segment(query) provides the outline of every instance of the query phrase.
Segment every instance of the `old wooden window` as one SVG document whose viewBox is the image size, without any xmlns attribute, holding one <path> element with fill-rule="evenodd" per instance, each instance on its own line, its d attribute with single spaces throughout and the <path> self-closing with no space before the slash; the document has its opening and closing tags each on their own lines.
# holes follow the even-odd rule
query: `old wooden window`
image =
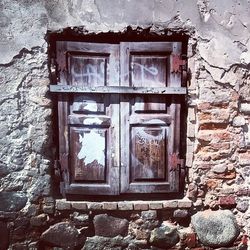
<svg viewBox="0 0 250 250">
<path fill-rule="evenodd" d="M 58 95 L 59 159 L 63 180 L 63 189 L 66 194 L 105 195 L 113 195 L 133 193 L 166 193 L 179 191 L 180 173 L 180 161 L 179 157 L 181 124 L 180 123 L 181 111 L 181 100 L 186 92 L 186 88 L 182 86 L 182 74 L 181 65 L 185 63 L 181 58 L 182 42 L 122 42 L 118 44 L 92 43 L 59 41 L 56 44 L 56 58 L 58 73 L 58 82 L 49 88 Z"/>
</svg>

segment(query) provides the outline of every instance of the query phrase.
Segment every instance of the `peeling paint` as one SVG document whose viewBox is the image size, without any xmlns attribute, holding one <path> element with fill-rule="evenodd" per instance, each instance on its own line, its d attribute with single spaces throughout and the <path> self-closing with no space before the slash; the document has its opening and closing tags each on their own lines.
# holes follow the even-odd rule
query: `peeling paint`
<svg viewBox="0 0 250 250">
<path fill-rule="evenodd" d="M 104 167 L 105 165 L 105 137 L 98 133 L 92 130 L 90 133 L 84 133 L 84 135 L 79 134 L 79 141 L 81 144 L 81 148 L 77 156 L 81 161 L 83 159 L 86 165 L 91 163 L 95 161 L 96 160 L 100 165 Z"/>
<path fill-rule="evenodd" d="M 96 117 L 94 118 L 87 118 L 83 121 L 84 125 L 101 125 L 102 124 L 102 120 Z"/>
</svg>

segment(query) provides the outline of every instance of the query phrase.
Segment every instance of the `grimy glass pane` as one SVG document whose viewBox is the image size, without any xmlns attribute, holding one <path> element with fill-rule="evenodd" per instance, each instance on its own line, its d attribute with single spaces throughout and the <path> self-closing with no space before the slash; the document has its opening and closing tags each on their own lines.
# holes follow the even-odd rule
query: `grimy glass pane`
<svg viewBox="0 0 250 250">
<path fill-rule="evenodd" d="M 97 86 L 104 86 L 106 85 L 107 71 L 107 57 L 103 56 L 90 56 L 74 55 L 70 55 L 70 61 L 69 59 L 70 67 L 71 83 L 72 85 L 88 87 Z"/>
<path fill-rule="evenodd" d="M 166 127 L 149 127 L 142 126 L 138 127 L 132 127 L 131 130 L 131 165 L 132 181 L 138 181 L 147 179 L 149 181 L 160 180 L 165 180 L 166 176 L 166 169 L 167 160 L 166 162 L 167 146 L 167 131 Z"/>
<path fill-rule="evenodd" d="M 70 153 L 71 165 L 74 166 L 74 177 L 75 181 L 92 181 L 105 182 L 106 155 L 106 151 L 107 129 L 93 129 L 71 128 L 71 138 Z"/>
<path fill-rule="evenodd" d="M 132 55 L 131 58 L 131 62 L 130 66 L 131 70 L 131 80 L 130 84 L 131 86 L 142 87 L 167 87 L 167 56 L 159 55 Z"/>
</svg>

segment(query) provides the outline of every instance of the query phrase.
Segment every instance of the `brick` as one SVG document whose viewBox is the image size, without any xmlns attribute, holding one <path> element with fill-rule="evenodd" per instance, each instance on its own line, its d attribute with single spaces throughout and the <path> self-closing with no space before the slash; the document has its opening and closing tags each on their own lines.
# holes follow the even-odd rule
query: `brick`
<svg viewBox="0 0 250 250">
<path fill-rule="evenodd" d="M 224 206 L 232 206 L 236 205 L 236 203 L 235 196 L 231 195 L 229 196 L 223 196 L 219 198 L 219 205 Z"/>
<path fill-rule="evenodd" d="M 167 208 L 165 209 L 169 208 L 170 209 L 177 208 L 178 204 L 178 202 L 176 201 L 164 201 L 163 204 L 163 208 Z"/>
<path fill-rule="evenodd" d="M 184 242 L 186 247 L 191 248 L 195 247 L 196 245 L 196 234 L 194 233 L 186 233 Z"/>
<path fill-rule="evenodd" d="M 149 209 L 149 205 L 146 203 L 134 203 L 134 210 L 148 210 Z"/>
<path fill-rule="evenodd" d="M 59 210 L 70 210 L 71 208 L 71 202 L 67 201 L 62 199 L 63 200 L 56 200 L 56 209 Z"/>
<path fill-rule="evenodd" d="M 243 153 L 239 154 L 239 163 L 241 166 L 250 165 L 250 152 L 245 152 L 247 153 Z"/>
<path fill-rule="evenodd" d="M 181 208 L 191 208 L 192 206 L 192 201 L 186 200 L 179 200 L 178 203 L 178 207 Z"/>
<path fill-rule="evenodd" d="M 87 210 L 87 203 L 85 202 L 72 202 L 72 208 L 78 210 Z"/>
<path fill-rule="evenodd" d="M 104 202 L 103 205 L 103 209 L 106 210 L 117 210 L 117 202 Z"/>
<path fill-rule="evenodd" d="M 90 202 L 86 204 L 88 205 L 87 206 L 89 210 L 102 210 L 103 208 L 103 204 L 102 203 L 94 202 Z"/>
<path fill-rule="evenodd" d="M 162 209 L 163 205 L 162 203 L 150 203 L 149 206 L 150 209 Z"/>
<path fill-rule="evenodd" d="M 119 202 L 118 205 L 118 209 L 121 210 L 133 210 L 133 204 L 128 202 Z"/>
</svg>

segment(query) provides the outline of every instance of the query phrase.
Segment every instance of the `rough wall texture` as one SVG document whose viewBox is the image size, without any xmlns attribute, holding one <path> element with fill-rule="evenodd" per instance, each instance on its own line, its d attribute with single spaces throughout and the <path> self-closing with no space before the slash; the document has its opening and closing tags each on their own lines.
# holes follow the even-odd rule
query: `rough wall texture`
<svg viewBox="0 0 250 250">
<path fill-rule="evenodd" d="M 250 210 L 249 205 L 250 189 L 250 67 L 250 1 L 230 0 L 226 1 L 212 0 L 153 0 L 105 0 L 34 1 L 26 0 L 13 1 L 2 0 L 0 4 L 0 82 L 1 86 L 0 99 L 0 182 L 1 186 L 0 223 L 0 249 L 52 249 L 57 246 L 63 249 L 158 249 L 189 249 L 197 247 L 204 249 L 226 247 L 222 249 L 247 249 L 247 236 L 250 232 Z M 184 200 L 165 201 L 142 203 L 138 202 L 102 203 L 55 201 L 52 169 L 55 146 L 52 141 L 52 110 L 51 97 L 48 92 L 49 78 L 47 58 L 47 44 L 44 38 L 48 30 L 56 30 L 78 26 L 83 26 L 91 32 L 123 31 L 128 26 L 146 28 L 150 27 L 154 30 L 183 31 L 190 36 L 188 48 L 188 64 L 192 74 L 189 84 L 187 147 L 186 165 L 188 169 L 188 174 Z M 110 226 L 106 231 L 99 227 L 103 222 Z M 188 226 L 192 215 L 192 227 Z"/>
</svg>

